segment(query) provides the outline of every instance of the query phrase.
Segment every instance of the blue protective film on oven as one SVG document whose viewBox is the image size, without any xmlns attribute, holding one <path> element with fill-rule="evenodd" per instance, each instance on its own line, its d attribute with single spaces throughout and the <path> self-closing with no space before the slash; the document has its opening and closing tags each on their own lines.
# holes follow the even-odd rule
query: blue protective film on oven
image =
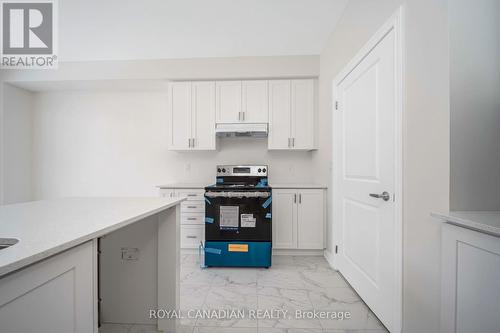
<svg viewBox="0 0 500 333">
<path fill-rule="evenodd" d="M 262 178 L 256 186 L 256 187 L 260 188 L 265 187 L 268 185 L 268 180 L 266 178 Z"/>
<path fill-rule="evenodd" d="M 262 205 L 263 208 L 266 208 L 271 204 L 272 200 L 272 196 L 270 196 Z"/>
<path fill-rule="evenodd" d="M 217 184 L 224 183 L 224 179 L 222 178 L 216 178 L 216 182 Z"/>
<path fill-rule="evenodd" d="M 267 219 L 271 219 L 272 217 L 271 213 L 267 213 L 265 217 Z"/>
<path fill-rule="evenodd" d="M 205 198 L 205 202 L 209 204 L 210 205 L 211 205 L 211 201 L 206 197 Z"/>
<path fill-rule="evenodd" d="M 212 248 L 205 248 L 205 253 L 208 253 L 220 255 L 222 251 L 220 249 Z"/>
<path fill-rule="evenodd" d="M 205 217 L 205 223 L 209 223 L 210 224 L 214 223 L 214 218 L 209 217 Z"/>
</svg>

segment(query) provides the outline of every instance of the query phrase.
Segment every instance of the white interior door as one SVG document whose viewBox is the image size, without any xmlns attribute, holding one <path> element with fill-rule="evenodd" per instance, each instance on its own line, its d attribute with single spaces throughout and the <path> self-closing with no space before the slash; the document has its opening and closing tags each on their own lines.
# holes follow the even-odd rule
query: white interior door
<svg viewBox="0 0 500 333">
<path fill-rule="evenodd" d="M 360 57 L 361 61 L 346 70 L 347 75 L 334 83 L 338 105 L 334 118 L 334 222 L 338 252 L 335 258 L 337 268 L 389 330 L 394 331 L 398 302 L 398 268 L 396 262 L 398 255 L 397 244 L 398 216 L 395 198 L 396 185 L 397 147 L 398 128 L 396 79 L 395 32 L 392 28 L 376 45 Z M 387 192 L 387 198 L 373 197 Z"/>
</svg>

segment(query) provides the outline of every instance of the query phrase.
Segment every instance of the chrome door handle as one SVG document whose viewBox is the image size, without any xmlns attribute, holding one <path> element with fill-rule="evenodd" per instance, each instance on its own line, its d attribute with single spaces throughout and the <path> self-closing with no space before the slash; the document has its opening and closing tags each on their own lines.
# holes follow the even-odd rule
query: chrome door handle
<svg viewBox="0 0 500 333">
<path fill-rule="evenodd" d="M 380 194 L 372 193 L 369 194 L 370 197 L 376 198 L 380 198 L 384 200 L 385 201 L 389 201 L 391 196 L 390 195 L 387 191 L 385 191 Z"/>
</svg>

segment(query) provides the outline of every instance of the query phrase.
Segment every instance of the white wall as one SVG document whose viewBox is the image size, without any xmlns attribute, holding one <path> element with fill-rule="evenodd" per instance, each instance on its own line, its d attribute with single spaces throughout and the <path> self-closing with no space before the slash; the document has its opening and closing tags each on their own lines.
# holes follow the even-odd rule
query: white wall
<svg viewBox="0 0 500 333">
<path fill-rule="evenodd" d="M 451 210 L 500 210 L 500 137 L 500 0 L 450 0 L 450 66 L 451 90 Z"/>
<path fill-rule="evenodd" d="M 4 84 L 3 117 L 3 123 L 1 123 L 2 147 L 3 157 L 0 161 L 1 165 L 2 191 L 3 197 L 0 203 L 5 204 L 27 201 L 32 200 L 32 110 L 32 94 L 28 91 Z"/>
<path fill-rule="evenodd" d="M 268 152 L 266 139 L 244 138 L 223 138 L 218 142 L 219 152 L 172 152 L 167 150 L 168 122 L 166 93 L 160 92 L 47 92 L 35 94 L 34 101 L 34 186 L 36 199 L 67 196 L 158 196 L 156 185 L 177 182 L 199 182 L 213 183 L 215 179 L 215 165 L 220 164 L 258 163 L 269 164 L 271 182 L 311 182 L 312 157 L 310 152 Z"/>
<path fill-rule="evenodd" d="M 431 211 L 447 211 L 449 206 L 449 74 L 447 8 L 447 0 L 351 0 L 320 57 L 320 134 L 319 151 L 313 154 L 317 182 L 330 182 L 331 140 L 331 98 L 332 80 L 384 22 L 403 4 L 405 13 L 404 34 L 406 41 L 406 77 L 405 81 L 406 107 L 404 122 L 404 170 L 403 227 L 404 233 L 403 266 L 403 321 L 404 333 L 439 332 L 440 276 L 440 225 L 429 216 Z M 328 248 L 331 252 L 332 245 L 330 236 Z"/>
</svg>

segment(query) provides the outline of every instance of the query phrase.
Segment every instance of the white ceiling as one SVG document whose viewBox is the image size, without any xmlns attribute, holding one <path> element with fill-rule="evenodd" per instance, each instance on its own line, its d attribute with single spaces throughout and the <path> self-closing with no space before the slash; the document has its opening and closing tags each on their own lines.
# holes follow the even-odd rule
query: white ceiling
<svg viewBox="0 0 500 333">
<path fill-rule="evenodd" d="M 59 4 L 59 60 L 66 61 L 111 60 L 166 58 L 296 55 L 319 54 L 336 24 L 348 0 L 142 0 L 61 0 Z"/>
</svg>

